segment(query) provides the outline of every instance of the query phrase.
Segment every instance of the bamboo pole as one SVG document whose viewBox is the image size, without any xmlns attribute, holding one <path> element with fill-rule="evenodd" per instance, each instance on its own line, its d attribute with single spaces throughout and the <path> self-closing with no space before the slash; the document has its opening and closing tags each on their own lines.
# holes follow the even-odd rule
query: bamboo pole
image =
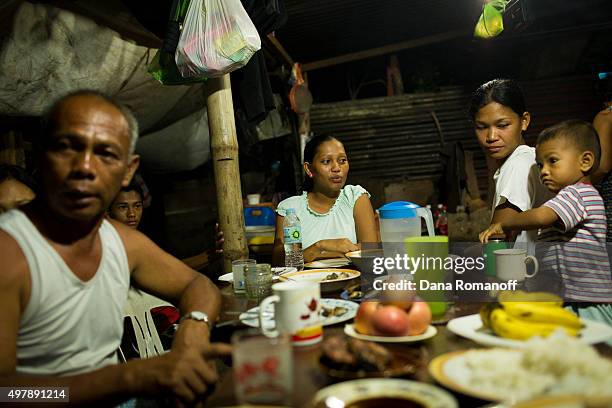
<svg viewBox="0 0 612 408">
<path fill-rule="evenodd" d="M 225 272 L 231 272 L 231 260 L 248 258 L 248 248 L 245 234 L 241 187 L 238 157 L 238 148 L 229 73 L 219 78 L 212 78 L 207 81 L 207 99 L 208 119 L 211 138 L 211 148 L 214 167 L 220 228 L 224 233 L 224 266 Z"/>
</svg>

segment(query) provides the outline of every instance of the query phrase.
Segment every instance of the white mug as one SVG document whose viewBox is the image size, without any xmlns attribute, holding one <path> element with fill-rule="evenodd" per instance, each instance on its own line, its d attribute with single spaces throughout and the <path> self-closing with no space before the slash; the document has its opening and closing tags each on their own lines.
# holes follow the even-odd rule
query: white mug
<svg viewBox="0 0 612 408">
<path fill-rule="evenodd" d="M 500 249 L 494 251 L 496 268 L 496 274 L 499 279 L 504 281 L 511 280 L 516 280 L 521 282 L 527 278 L 531 278 L 536 275 L 539 269 L 539 265 L 537 260 L 534 256 L 528 255 L 526 249 Z M 534 265 L 534 269 L 531 274 L 527 273 L 526 263 L 530 260 Z"/>
<path fill-rule="evenodd" d="M 280 332 L 290 333 L 293 344 L 297 346 L 314 344 L 322 340 L 322 324 L 319 316 L 320 302 L 320 286 L 318 282 L 304 282 L 288 281 L 272 285 L 273 295 L 264 299 L 259 306 L 259 323 L 264 335 L 272 337 L 278 336 Z M 264 313 L 270 304 L 274 304 L 274 320 L 277 324 L 275 329 L 266 328 L 262 323 L 264 319 Z"/>
</svg>

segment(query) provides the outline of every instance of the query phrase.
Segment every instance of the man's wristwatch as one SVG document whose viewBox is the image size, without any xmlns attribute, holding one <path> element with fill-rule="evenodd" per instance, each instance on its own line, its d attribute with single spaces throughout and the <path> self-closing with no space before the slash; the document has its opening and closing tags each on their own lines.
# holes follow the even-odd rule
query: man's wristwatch
<svg viewBox="0 0 612 408">
<path fill-rule="evenodd" d="M 190 319 L 203 322 L 207 324 L 208 328 L 211 329 L 211 323 L 209 318 L 207 314 L 203 312 L 199 311 L 192 311 L 188 313 L 187 313 L 181 317 L 180 321 L 179 319 L 179 324 L 183 322 L 186 319 Z"/>
</svg>

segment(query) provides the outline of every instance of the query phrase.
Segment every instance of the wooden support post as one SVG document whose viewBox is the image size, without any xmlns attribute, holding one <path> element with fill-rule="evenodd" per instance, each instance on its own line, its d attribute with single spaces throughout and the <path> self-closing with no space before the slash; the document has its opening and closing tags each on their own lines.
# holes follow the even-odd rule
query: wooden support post
<svg viewBox="0 0 612 408">
<path fill-rule="evenodd" d="M 223 246 L 224 254 L 224 266 L 225 272 L 231 272 L 231 260 L 248 258 L 248 247 L 245 235 L 244 221 L 241 186 L 238 158 L 238 148 L 229 73 L 219 78 L 212 78 L 207 81 L 207 99 L 208 117 L 211 140 L 211 148 L 214 167 L 220 227 L 224 233 L 225 242 Z"/>
<path fill-rule="evenodd" d="M 25 168 L 26 163 L 25 160 L 25 154 L 21 132 L 13 131 L 8 131 L 9 132 L 0 135 L 0 164 L 4 164 L 17 165 Z"/>
</svg>

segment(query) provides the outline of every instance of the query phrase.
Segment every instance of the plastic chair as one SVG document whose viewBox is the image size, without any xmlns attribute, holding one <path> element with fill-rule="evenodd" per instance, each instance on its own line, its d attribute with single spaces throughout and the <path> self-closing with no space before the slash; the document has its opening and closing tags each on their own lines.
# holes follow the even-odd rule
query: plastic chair
<svg viewBox="0 0 612 408">
<path fill-rule="evenodd" d="M 124 308 L 124 313 L 125 317 L 129 318 L 134 329 L 137 346 L 140 358 L 146 358 L 156 356 L 165 353 L 151 313 L 151 309 L 160 306 L 174 306 L 163 300 L 132 287 L 130 287 L 126 304 Z"/>
</svg>

